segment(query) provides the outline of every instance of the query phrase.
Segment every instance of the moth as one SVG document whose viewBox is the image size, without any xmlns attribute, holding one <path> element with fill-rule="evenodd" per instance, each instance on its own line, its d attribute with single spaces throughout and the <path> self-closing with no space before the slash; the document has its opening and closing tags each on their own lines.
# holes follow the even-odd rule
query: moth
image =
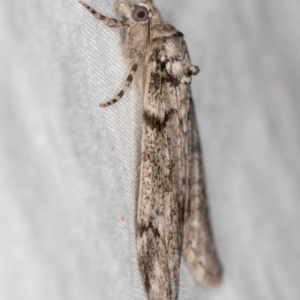
<svg viewBox="0 0 300 300">
<path fill-rule="evenodd" d="M 163 20 L 159 11 L 150 0 L 146 0 L 135 4 L 125 0 L 121 0 L 116 5 L 116 11 L 122 20 L 107 17 L 97 12 L 87 4 L 79 1 L 87 10 L 110 27 L 122 29 L 124 33 L 123 44 L 123 57 L 132 66 L 123 88 L 114 99 L 99 106 L 106 107 L 120 100 L 133 81 L 143 104 L 143 113 L 139 189 L 136 222 L 136 235 L 139 270 L 149 300 L 172 300 L 178 298 L 180 260 L 182 255 L 190 271 L 196 280 L 206 286 L 214 286 L 220 283 L 222 270 L 216 251 L 211 230 L 204 181 L 202 158 L 194 107 L 190 89 L 191 77 L 199 72 L 199 68 L 191 64 L 183 34 L 174 27 Z"/>
</svg>

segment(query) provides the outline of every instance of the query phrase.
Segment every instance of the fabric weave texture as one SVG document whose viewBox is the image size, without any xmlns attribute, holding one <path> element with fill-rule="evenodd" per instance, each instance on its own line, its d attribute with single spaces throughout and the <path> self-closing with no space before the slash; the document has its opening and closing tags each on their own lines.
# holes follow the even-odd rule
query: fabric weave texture
<svg viewBox="0 0 300 300">
<path fill-rule="evenodd" d="M 117 104 L 103 109 L 98 105 L 113 98 L 121 89 L 129 69 L 122 57 L 120 33 L 97 20 L 75 0 L 28 1 L 2 0 L 0 4 L 0 229 L 0 299 L 7 300 L 137 300 L 146 299 L 138 272 L 135 239 L 135 218 L 138 181 L 138 167 L 141 125 L 141 100 L 131 88 Z M 156 0 L 155 3 L 166 20 L 184 33 L 189 49 L 192 63 L 200 67 L 201 73 L 193 78 L 192 89 L 202 144 L 211 219 L 218 252 L 224 268 L 223 284 L 217 289 L 204 289 L 195 282 L 182 261 L 179 300 L 282 300 L 300 300 L 300 216 L 300 100 L 300 6 L 298 0 L 242 0 L 238 1 L 204 0 L 167 1 Z M 88 4 L 105 15 L 115 17 L 114 0 L 86 0 Z"/>
</svg>

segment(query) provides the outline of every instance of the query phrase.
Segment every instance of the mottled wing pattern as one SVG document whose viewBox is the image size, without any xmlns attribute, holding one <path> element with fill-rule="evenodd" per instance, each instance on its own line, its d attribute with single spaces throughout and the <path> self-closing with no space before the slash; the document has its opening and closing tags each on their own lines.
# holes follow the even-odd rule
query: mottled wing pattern
<svg viewBox="0 0 300 300">
<path fill-rule="evenodd" d="M 209 220 L 204 183 L 201 153 L 194 109 L 190 92 L 191 76 L 198 74 L 199 68 L 191 65 L 187 48 L 182 33 L 163 20 L 158 10 L 150 0 L 143 0 L 137 5 L 125 0 L 121 0 L 115 5 L 119 15 L 126 18 L 126 22 L 107 17 L 97 12 L 93 8 L 79 0 L 79 2 L 97 18 L 101 20 L 109 27 L 126 29 L 125 38 L 123 42 L 123 55 L 132 65 L 123 88 L 114 99 L 99 106 L 105 107 L 113 104 L 120 100 L 135 78 L 136 85 L 143 98 L 143 115 L 139 195 L 137 213 L 137 248 L 139 267 L 149 300 L 176 300 L 178 295 L 180 258 L 182 249 L 184 257 L 191 272 L 199 282 L 207 286 L 217 285 L 221 278 L 221 269 L 213 243 Z"/>
<path fill-rule="evenodd" d="M 183 220 L 183 202 L 182 192 L 183 186 L 180 171 L 182 167 L 181 138 L 182 126 L 177 113 L 178 103 L 174 99 L 175 88 L 174 84 L 165 80 L 164 75 L 161 71 L 161 63 L 153 61 L 148 70 L 143 109 L 142 147 L 138 206 L 137 217 L 137 247 L 139 258 L 139 267 L 149 299 L 177 299 L 179 284 L 179 267 L 181 252 Z"/>
<path fill-rule="evenodd" d="M 213 241 L 212 233 L 209 221 L 209 217 L 206 192 L 205 191 L 204 176 L 199 137 L 193 103 L 189 92 L 186 96 L 190 98 L 189 127 L 188 133 L 189 133 L 189 191 L 188 196 L 185 201 L 184 224 L 183 249 L 183 256 L 191 272 L 198 282 L 206 286 L 211 286 L 218 285 L 221 280 L 221 268 Z"/>
</svg>

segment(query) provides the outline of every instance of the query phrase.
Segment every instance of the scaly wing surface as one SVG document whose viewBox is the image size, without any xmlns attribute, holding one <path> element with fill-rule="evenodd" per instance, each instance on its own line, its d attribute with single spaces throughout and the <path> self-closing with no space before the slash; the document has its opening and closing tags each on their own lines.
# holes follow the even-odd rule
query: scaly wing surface
<svg viewBox="0 0 300 300">
<path fill-rule="evenodd" d="M 183 197 L 182 193 L 183 185 L 181 172 L 183 163 L 182 154 L 182 125 L 179 119 L 178 110 L 178 105 L 173 96 L 176 88 L 174 84 L 166 79 L 160 71 L 162 67 L 154 61 L 147 75 L 143 109 L 142 146 L 139 194 L 137 214 L 137 245 L 139 266 L 148 296 L 151 300 L 163 299 L 170 300 L 177 299 L 179 282 L 179 270 L 182 240 L 183 216 Z"/>
<path fill-rule="evenodd" d="M 205 188 L 203 167 L 199 137 L 195 113 L 192 100 L 190 97 L 190 103 L 188 139 L 189 143 L 188 150 L 189 181 L 188 186 L 188 195 L 185 200 L 184 219 L 183 252 L 183 256 L 189 269 L 198 282 L 206 286 L 214 286 L 220 284 L 222 270 L 217 255 L 213 239 L 212 232 L 209 220 L 209 214 L 207 202 L 207 198 Z"/>
</svg>

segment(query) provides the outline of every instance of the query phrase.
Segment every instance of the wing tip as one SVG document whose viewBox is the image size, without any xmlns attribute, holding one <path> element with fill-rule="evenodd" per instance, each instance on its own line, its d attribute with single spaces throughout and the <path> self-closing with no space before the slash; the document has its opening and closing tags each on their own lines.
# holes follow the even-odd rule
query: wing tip
<svg viewBox="0 0 300 300">
<path fill-rule="evenodd" d="M 217 258 L 209 264 L 205 265 L 199 262 L 191 262 L 191 260 L 189 264 L 186 260 L 188 268 L 195 279 L 195 280 L 203 286 L 209 288 L 217 287 L 222 283 L 222 279 L 223 271 L 221 265 L 217 259 Z"/>
</svg>

